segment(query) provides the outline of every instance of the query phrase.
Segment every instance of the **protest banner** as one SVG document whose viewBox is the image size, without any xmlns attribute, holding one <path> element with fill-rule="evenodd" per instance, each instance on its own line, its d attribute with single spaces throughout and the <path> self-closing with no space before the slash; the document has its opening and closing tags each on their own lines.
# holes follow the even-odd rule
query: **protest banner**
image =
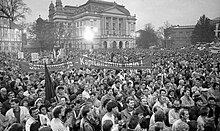
<svg viewBox="0 0 220 131">
<path fill-rule="evenodd" d="M 49 71 L 64 70 L 69 70 L 69 69 L 85 67 L 88 68 L 96 68 L 113 69 L 142 69 L 151 68 L 152 60 L 153 56 L 151 56 L 147 58 L 136 62 L 128 63 L 119 63 L 102 61 L 100 60 L 84 56 L 77 58 L 64 62 L 56 64 L 48 64 L 47 66 Z M 35 64 L 31 63 L 23 62 L 18 61 L 22 70 L 25 71 L 44 71 L 44 65 L 42 64 Z"/>
<path fill-rule="evenodd" d="M 39 59 L 39 54 L 37 53 L 31 53 L 31 60 L 34 61 L 38 61 Z"/>
<path fill-rule="evenodd" d="M 24 52 L 18 52 L 18 59 L 23 59 L 24 57 Z"/>
</svg>

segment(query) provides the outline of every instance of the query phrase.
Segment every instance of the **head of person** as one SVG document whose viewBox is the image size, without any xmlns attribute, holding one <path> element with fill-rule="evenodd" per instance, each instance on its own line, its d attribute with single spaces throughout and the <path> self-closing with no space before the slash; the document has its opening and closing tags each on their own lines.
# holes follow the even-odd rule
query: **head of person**
<svg viewBox="0 0 220 131">
<path fill-rule="evenodd" d="M 133 98 L 129 97 L 128 97 L 126 101 L 127 106 L 128 108 L 132 108 L 133 110 L 135 103 L 135 102 Z"/>
<path fill-rule="evenodd" d="M 208 99 L 208 103 L 210 107 L 215 107 L 216 105 L 216 101 L 215 97 L 209 97 Z"/>
<path fill-rule="evenodd" d="M 39 115 L 39 111 L 37 107 L 31 107 L 29 111 L 29 113 L 34 119 L 38 119 Z"/>
<path fill-rule="evenodd" d="M 165 115 L 163 111 L 159 110 L 155 113 L 155 122 L 164 122 L 165 118 Z"/>
<path fill-rule="evenodd" d="M 102 107 L 105 108 L 106 108 L 107 103 L 112 99 L 107 99 L 105 100 L 104 101 Z"/>
<path fill-rule="evenodd" d="M 146 96 L 150 95 L 150 89 L 148 88 L 144 88 L 143 90 L 143 94 Z"/>
<path fill-rule="evenodd" d="M 95 92 L 91 92 L 90 94 L 90 98 L 93 100 L 97 99 L 96 98 L 96 93 Z"/>
<path fill-rule="evenodd" d="M 105 120 L 103 123 L 103 127 L 102 125 L 103 131 L 111 131 L 113 127 L 113 122 L 110 120 Z"/>
<path fill-rule="evenodd" d="M 67 118 L 68 118 L 73 115 L 72 111 L 73 109 L 69 107 L 65 109 L 64 117 Z"/>
<path fill-rule="evenodd" d="M 106 106 L 107 112 L 117 113 L 118 112 L 117 107 L 118 109 L 116 102 L 114 101 L 109 101 Z"/>
<path fill-rule="evenodd" d="M 113 89 L 111 88 L 107 88 L 107 94 L 112 96 L 113 94 Z"/>
<path fill-rule="evenodd" d="M 89 115 L 91 111 L 91 106 L 90 105 L 86 105 L 84 106 L 83 106 L 81 114 L 83 118 L 87 118 Z"/>
<path fill-rule="evenodd" d="M 58 93 L 60 94 L 64 94 L 65 92 L 64 91 L 64 87 L 63 86 L 59 86 L 57 89 Z"/>
<path fill-rule="evenodd" d="M 39 112 L 44 115 L 48 114 L 47 113 L 47 109 L 45 105 L 41 105 L 39 108 Z"/>
<path fill-rule="evenodd" d="M 161 96 L 162 96 L 166 97 L 167 93 L 165 89 L 161 89 L 159 92 Z"/>
<path fill-rule="evenodd" d="M 177 99 L 173 101 L 173 108 L 176 110 L 174 111 L 179 111 L 181 108 L 181 100 Z"/>
<path fill-rule="evenodd" d="M 10 101 L 12 99 L 15 98 L 15 93 L 11 91 L 9 92 L 8 93 L 8 97 Z"/>
<path fill-rule="evenodd" d="M 43 106 L 43 100 L 40 98 L 38 98 L 35 102 L 35 104 L 34 102 L 35 107 L 39 108 L 42 104 Z"/>
<path fill-rule="evenodd" d="M 184 95 L 188 97 L 190 97 L 190 90 L 186 89 L 184 92 Z"/>
<path fill-rule="evenodd" d="M 15 123 L 13 124 L 9 127 L 8 131 L 23 131 L 23 125 L 19 123 Z"/>
<path fill-rule="evenodd" d="M 178 123 L 176 127 L 176 131 L 188 131 L 189 129 L 189 125 L 185 122 L 182 121 Z"/>
<path fill-rule="evenodd" d="M 208 116 L 209 110 L 209 108 L 207 107 L 202 107 L 200 110 L 199 114 L 203 117 Z"/>
<path fill-rule="evenodd" d="M 139 117 L 136 115 L 132 115 L 129 121 L 127 127 L 128 125 L 128 130 L 130 131 L 135 130 L 137 126 L 139 123 Z"/>
<path fill-rule="evenodd" d="M 162 104 L 166 103 L 166 97 L 165 96 L 161 96 L 161 94 L 158 98 L 158 101 Z"/>
<path fill-rule="evenodd" d="M 185 109 L 181 109 L 183 110 L 180 110 L 179 115 L 180 119 L 184 121 L 187 121 L 189 118 L 189 111 Z"/>
<path fill-rule="evenodd" d="M 43 101 L 46 97 L 45 91 L 41 90 L 39 93 L 39 98 L 43 99 Z"/>
<path fill-rule="evenodd" d="M 141 105 L 146 107 L 147 106 L 148 106 L 147 98 L 145 97 L 141 97 Z"/>
<path fill-rule="evenodd" d="M 55 119 L 56 118 L 60 118 L 61 119 L 64 115 L 64 110 L 62 106 L 58 106 L 54 108 L 52 112 Z"/>
<path fill-rule="evenodd" d="M 18 95 L 21 96 L 23 96 L 24 90 L 23 89 L 19 89 L 18 91 Z"/>
<path fill-rule="evenodd" d="M 203 101 L 201 97 L 198 97 L 194 99 L 196 105 L 200 107 L 203 106 Z"/>
<path fill-rule="evenodd" d="M 16 98 L 13 98 L 11 101 L 11 107 L 14 109 L 18 108 L 19 106 L 20 101 Z"/>
<path fill-rule="evenodd" d="M 0 93 L 1 95 L 5 97 L 6 95 L 7 97 L 7 89 L 5 88 L 1 88 Z"/>
</svg>

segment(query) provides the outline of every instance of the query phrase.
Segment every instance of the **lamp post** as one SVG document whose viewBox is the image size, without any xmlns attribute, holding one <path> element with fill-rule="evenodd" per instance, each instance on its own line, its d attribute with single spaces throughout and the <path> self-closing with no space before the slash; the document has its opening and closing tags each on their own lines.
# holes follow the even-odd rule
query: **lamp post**
<svg viewBox="0 0 220 131">
<path fill-rule="evenodd" d="M 95 47 L 93 46 L 93 42 L 95 37 L 95 33 L 98 32 L 98 28 L 97 27 L 91 28 L 93 27 L 86 27 L 85 29 L 84 38 L 86 41 L 91 42 L 91 48 Z"/>
</svg>

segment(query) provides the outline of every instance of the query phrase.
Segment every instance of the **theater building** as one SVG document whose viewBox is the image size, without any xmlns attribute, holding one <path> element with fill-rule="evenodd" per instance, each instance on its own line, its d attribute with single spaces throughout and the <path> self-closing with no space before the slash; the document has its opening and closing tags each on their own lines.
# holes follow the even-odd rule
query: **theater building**
<svg viewBox="0 0 220 131">
<path fill-rule="evenodd" d="M 122 5 L 118 4 L 114 2 L 109 2 L 102 0 L 88 0 L 85 4 L 78 6 L 68 6 L 70 5 L 63 6 L 62 1 L 60 0 L 56 0 L 56 3 L 51 3 L 49 7 L 49 21 L 55 23 L 57 27 L 57 45 L 65 48 L 80 49 L 94 49 L 103 48 L 108 49 L 112 48 L 113 49 L 132 48 L 136 47 L 135 40 L 135 35 L 136 16 L 134 15 L 132 16 L 128 10 Z"/>
</svg>

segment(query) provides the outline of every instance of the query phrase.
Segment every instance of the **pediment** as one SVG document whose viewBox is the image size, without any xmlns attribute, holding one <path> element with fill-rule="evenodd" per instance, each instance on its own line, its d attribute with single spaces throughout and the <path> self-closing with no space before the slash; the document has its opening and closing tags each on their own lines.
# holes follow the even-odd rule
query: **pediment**
<svg viewBox="0 0 220 131">
<path fill-rule="evenodd" d="M 108 13 L 115 14 L 125 15 L 126 14 L 117 8 L 115 6 L 114 8 L 110 8 L 103 11 L 104 13 Z"/>
</svg>

